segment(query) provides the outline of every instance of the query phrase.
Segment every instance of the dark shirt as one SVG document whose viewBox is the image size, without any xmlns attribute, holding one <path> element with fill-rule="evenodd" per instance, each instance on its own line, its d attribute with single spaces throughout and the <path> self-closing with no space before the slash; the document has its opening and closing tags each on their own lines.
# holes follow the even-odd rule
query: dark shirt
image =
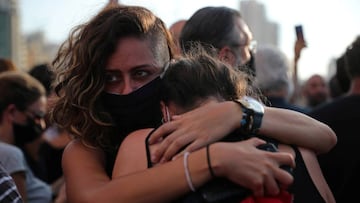
<svg viewBox="0 0 360 203">
<path fill-rule="evenodd" d="M 43 180 L 48 183 L 50 184 L 54 182 L 60 178 L 63 174 L 61 163 L 62 155 L 65 147 L 59 148 L 54 147 L 47 142 L 46 141 L 41 145 L 40 149 L 41 159 L 42 164 L 45 166 L 46 170 L 46 174 L 44 174 Z"/>
<path fill-rule="evenodd" d="M 267 97 L 267 106 L 269 106 L 274 107 L 287 109 L 292 110 L 306 114 L 308 113 L 308 110 L 299 106 L 292 104 L 285 100 L 285 98 L 279 97 Z"/>
<path fill-rule="evenodd" d="M 331 102 L 313 109 L 309 114 L 312 117 L 327 124 L 337 134 L 337 143 L 335 147 L 330 150 L 330 152 L 318 156 L 318 160 L 326 180 L 328 183 L 332 191 L 337 202 L 339 202 L 339 198 L 341 195 L 341 191 L 347 190 L 346 181 L 346 176 L 350 176 L 356 165 L 358 165 L 360 160 L 358 156 L 358 151 L 360 140 L 358 125 L 360 124 L 360 95 L 353 95 L 349 96 L 344 96 L 336 99 Z M 359 183 L 359 175 L 358 179 L 354 182 Z M 359 174 L 359 171 L 355 172 Z"/>
</svg>

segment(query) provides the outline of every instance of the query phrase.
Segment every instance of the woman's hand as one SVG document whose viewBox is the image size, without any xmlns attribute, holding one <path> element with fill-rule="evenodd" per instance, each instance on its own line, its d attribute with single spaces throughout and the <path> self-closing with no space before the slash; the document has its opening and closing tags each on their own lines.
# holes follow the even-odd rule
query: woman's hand
<svg viewBox="0 0 360 203">
<path fill-rule="evenodd" d="M 245 141 L 227 143 L 221 142 L 210 145 L 210 153 L 211 164 L 216 176 L 220 176 L 225 177 L 242 186 L 251 190 L 255 196 L 272 195 L 276 195 L 280 192 L 280 188 L 286 188 L 293 183 L 293 176 L 285 170 L 280 168 L 281 165 L 287 165 L 293 168 L 295 167 L 295 161 L 292 154 L 284 152 L 270 152 L 258 149 L 257 146 L 265 143 L 265 141 L 256 138 L 252 138 Z"/>
<path fill-rule="evenodd" d="M 155 144 L 159 139 L 164 138 L 159 147 L 154 152 L 152 156 L 152 160 L 154 163 L 159 162 L 164 162 L 170 160 L 176 154 L 175 159 L 186 151 L 191 152 L 203 147 L 210 143 L 213 143 L 220 140 L 228 134 L 240 126 L 240 121 L 242 117 L 242 112 L 240 107 L 234 102 L 223 102 L 219 103 L 210 103 L 183 114 L 180 116 L 173 116 L 172 121 L 164 124 L 157 129 L 151 136 L 149 140 L 149 144 Z M 182 148 L 182 152 L 178 153 Z M 233 112 L 237 110 L 239 112 Z"/>
</svg>

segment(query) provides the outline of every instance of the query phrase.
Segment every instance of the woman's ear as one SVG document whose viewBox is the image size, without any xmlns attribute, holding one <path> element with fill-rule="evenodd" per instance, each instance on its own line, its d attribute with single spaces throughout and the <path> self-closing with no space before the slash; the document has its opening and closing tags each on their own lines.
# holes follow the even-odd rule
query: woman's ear
<svg viewBox="0 0 360 203">
<path fill-rule="evenodd" d="M 235 64 L 236 62 L 236 57 L 233 52 L 229 46 L 223 46 L 225 47 L 221 48 L 218 54 L 218 57 L 220 60 L 229 64 Z"/>
</svg>

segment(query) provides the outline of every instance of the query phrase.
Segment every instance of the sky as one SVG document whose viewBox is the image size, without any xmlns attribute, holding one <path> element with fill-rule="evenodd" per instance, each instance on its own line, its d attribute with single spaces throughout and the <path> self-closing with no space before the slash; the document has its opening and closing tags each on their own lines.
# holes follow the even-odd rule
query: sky
<svg viewBox="0 0 360 203">
<path fill-rule="evenodd" d="M 339 57 L 360 32 L 360 0 L 253 0 L 265 5 L 266 15 L 269 21 L 278 23 L 279 27 L 279 48 L 287 55 L 289 60 L 292 61 L 295 38 L 294 26 L 298 24 L 303 24 L 304 33 L 308 46 L 303 51 L 298 65 L 299 71 L 299 76 L 301 80 L 307 79 L 313 74 L 318 74 L 326 76 L 331 59 Z M 21 28 L 25 34 L 37 31 L 44 31 L 47 41 L 57 43 L 64 41 L 73 27 L 84 22 L 96 14 L 109 1 L 105 0 L 61 0 L 57 1 L 51 0 L 18 0 L 20 8 Z M 176 21 L 180 19 L 188 19 L 197 9 L 207 6 L 225 6 L 238 9 L 240 4 L 240 0 L 118 0 L 123 4 L 144 6 L 152 11 L 164 21 L 169 26 Z"/>
</svg>

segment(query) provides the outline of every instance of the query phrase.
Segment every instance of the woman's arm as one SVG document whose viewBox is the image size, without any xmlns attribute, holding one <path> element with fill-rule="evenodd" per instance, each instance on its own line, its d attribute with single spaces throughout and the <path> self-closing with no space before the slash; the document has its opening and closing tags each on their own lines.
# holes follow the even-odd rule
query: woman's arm
<svg viewBox="0 0 360 203">
<path fill-rule="evenodd" d="M 261 127 L 259 133 L 278 140 L 286 144 L 294 144 L 301 147 L 308 148 L 319 154 L 328 152 L 337 142 L 337 138 L 335 132 L 327 125 L 310 117 L 305 114 L 290 110 L 278 108 L 265 107 L 265 111 Z"/>
<path fill-rule="evenodd" d="M 104 167 L 104 155 L 98 150 L 88 148 L 78 141 L 72 141 L 65 149 L 63 157 L 63 168 L 66 184 L 67 198 L 69 202 L 139 202 L 168 202 L 190 191 L 184 172 L 183 158 L 162 164 L 153 168 L 148 169 L 111 179 L 106 174 Z M 276 194 L 279 190 L 277 182 L 284 185 L 290 185 L 293 180 L 291 175 L 278 167 L 281 165 L 289 165 L 294 166 L 294 160 L 292 156 L 287 153 L 273 153 L 260 150 L 255 147 L 265 142 L 257 138 L 253 138 L 249 140 L 237 143 L 217 143 L 212 145 L 210 149 L 211 157 L 211 162 L 216 175 L 226 177 L 243 186 L 251 189 L 256 195 L 260 195 L 264 194 L 264 190 L 270 194 Z M 193 183 L 196 188 L 208 181 L 211 177 L 208 168 L 205 148 L 191 153 L 188 159 L 188 164 L 191 177 Z M 233 168 L 240 168 L 243 170 L 233 170 Z"/>
<path fill-rule="evenodd" d="M 26 184 L 26 176 L 25 171 L 19 171 L 21 172 L 16 172 L 11 174 L 11 176 L 13 179 L 20 195 L 21 195 L 23 201 L 26 202 L 27 202 Z"/>
<path fill-rule="evenodd" d="M 184 146 L 188 145 L 184 151 L 193 151 L 205 146 L 210 143 L 216 142 L 234 130 L 241 127 L 240 122 L 242 118 L 242 109 L 234 102 L 212 103 L 201 107 L 178 116 L 173 117 L 173 121 L 164 124 L 153 133 L 150 139 L 151 144 L 163 136 L 168 135 L 164 140 L 161 145 L 154 153 L 154 157 L 153 162 L 163 162 L 172 158 Z M 304 114 L 290 110 L 271 107 L 264 107 L 265 111 L 260 129 L 258 133 L 278 140 L 287 144 L 293 144 L 314 150 L 317 153 L 323 153 L 328 151 L 336 144 L 337 140 L 336 136 L 332 129 L 323 123 L 316 120 Z"/>
</svg>

